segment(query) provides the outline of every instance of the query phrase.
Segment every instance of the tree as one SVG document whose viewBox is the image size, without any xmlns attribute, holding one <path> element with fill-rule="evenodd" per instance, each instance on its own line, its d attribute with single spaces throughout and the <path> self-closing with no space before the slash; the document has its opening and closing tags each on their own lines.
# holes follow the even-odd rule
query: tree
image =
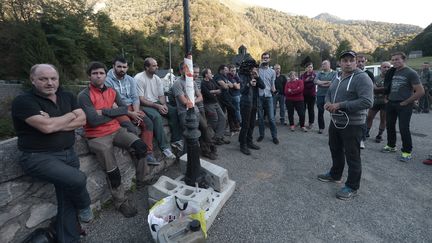
<svg viewBox="0 0 432 243">
<path fill-rule="evenodd" d="M 342 40 L 339 44 L 336 50 L 336 54 L 335 52 L 336 57 L 339 57 L 342 52 L 348 50 L 352 50 L 352 46 L 350 42 L 347 40 Z"/>
</svg>

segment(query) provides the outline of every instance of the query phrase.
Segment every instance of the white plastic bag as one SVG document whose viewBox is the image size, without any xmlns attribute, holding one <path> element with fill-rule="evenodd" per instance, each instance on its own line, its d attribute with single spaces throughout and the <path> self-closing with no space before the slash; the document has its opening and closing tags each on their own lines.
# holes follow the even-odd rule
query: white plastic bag
<svg viewBox="0 0 432 243">
<path fill-rule="evenodd" d="M 175 220 L 180 219 L 186 217 L 200 221 L 202 231 L 206 238 L 206 229 L 205 212 L 200 208 L 198 204 L 192 201 L 186 201 L 179 199 L 176 196 L 172 195 L 158 201 L 149 211 L 148 219 L 148 223 L 152 237 L 156 242 L 158 230 L 163 226 Z"/>
</svg>

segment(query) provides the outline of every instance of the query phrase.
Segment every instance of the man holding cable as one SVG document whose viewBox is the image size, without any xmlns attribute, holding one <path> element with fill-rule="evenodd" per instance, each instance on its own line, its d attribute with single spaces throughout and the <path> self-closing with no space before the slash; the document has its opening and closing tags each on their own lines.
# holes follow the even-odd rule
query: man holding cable
<svg viewBox="0 0 432 243">
<path fill-rule="evenodd" d="M 360 143 L 362 136 L 362 126 L 365 122 L 367 111 L 373 104 L 373 85 L 367 74 L 356 67 L 356 53 L 350 50 L 342 52 L 339 58 L 342 72 L 337 75 L 330 86 L 326 96 L 324 108 L 331 113 L 331 123 L 329 127 L 329 143 L 332 159 L 332 166 L 329 172 L 325 174 L 318 175 L 318 180 L 326 182 L 336 182 L 340 184 L 346 160 L 348 166 L 348 176 L 344 187 L 335 194 L 338 199 L 347 200 L 357 195 L 357 191 L 360 185 L 361 173 Z"/>
</svg>

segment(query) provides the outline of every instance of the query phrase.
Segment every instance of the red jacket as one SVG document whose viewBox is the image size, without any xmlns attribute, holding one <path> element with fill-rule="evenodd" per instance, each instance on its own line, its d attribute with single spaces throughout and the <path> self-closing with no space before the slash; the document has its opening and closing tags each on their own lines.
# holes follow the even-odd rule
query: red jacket
<svg viewBox="0 0 432 243">
<path fill-rule="evenodd" d="M 87 103 L 84 98 L 86 93 L 89 95 L 92 104 L 88 104 L 89 106 L 93 105 L 94 110 L 98 110 L 111 109 L 116 100 L 116 91 L 111 88 L 107 88 L 101 89 L 97 88 L 90 84 L 88 90 L 83 90 L 83 95 L 80 94 L 81 102 L 79 103 Z M 102 137 L 111 134 L 120 129 L 119 123 L 115 118 L 97 126 L 91 126 L 88 121 L 84 127 L 86 134 L 85 132 L 86 137 L 95 138 Z M 87 119 L 91 119 L 91 116 L 87 116 Z"/>
<path fill-rule="evenodd" d="M 295 101 L 303 101 L 304 99 L 303 93 L 304 89 L 304 84 L 303 80 L 298 79 L 293 81 L 288 81 L 285 86 L 284 92 L 285 94 L 286 100 Z"/>
</svg>

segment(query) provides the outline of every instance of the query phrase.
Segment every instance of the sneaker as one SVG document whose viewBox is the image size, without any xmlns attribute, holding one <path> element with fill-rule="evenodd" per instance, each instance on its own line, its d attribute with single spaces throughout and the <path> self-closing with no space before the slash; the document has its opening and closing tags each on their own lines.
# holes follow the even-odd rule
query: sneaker
<svg viewBox="0 0 432 243">
<path fill-rule="evenodd" d="M 122 213 L 124 217 L 128 218 L 133 217 L 137 214 L 137 210 L 135 206 L 128 200 L 127 200 L 122 204 L 121 204 L 118 210 Z"/>
<path fill-rule="evenodd" d="M 336 193 L 336 197 L 339 199 L 344 200 L 348 200 L 358 195 L 357 192 L 358 191 L 350 188 L 351 187 L 345 186 L 342 189 Z"/>
<path fill-rule="evenodd" d="M 160 162 L 156 160 L 152 153 L 150 153 L 146 155 L 146 161 L 148 165 L 152 165 L 155 166 L 160 165 Z"/>
<path fill-rule="evenodd" d="M 308 129 L 312 129 L 313 127 L 313 123 L 310 123 L 307 127 Z"/>
<path fill-rule="evenodd" d="M 368 138 L 370 137 L 369 131 L 368 133 L 366 133 L 365 137 Z"/>
<path fill-rule="evenodd" d="M 409 162 L 412 158 L 412 157 L 411 153 L 402 152 L 401 156 L 399 157 L 399 161 L 404 162 Z"/>
<path fill-rule="evenodd" d="M 291 124 L 290 129 L 293 133 L 295 131 L 295 127 L 296 126 L 292 125 Z"/>
<path fill-rule="evenodd" d="M 308 131 L 306 127 L 301 127 L 301 129 L 305 132 L 307 132 Z"/>
<path fill-rule="evenodd" d="M 246 145 L 248 146 L 247 147 L 251 149 L 258 150 L 261 148 L 255 144 L 251 143 L 250 143 Z"/>
<path fill-rule="evenodd" d="M 221 141 L 225 144 L 230 144 L 230 140 L 227 140 L 223 137 L 222 136 Z"/>
<path fill-rule="evenodd" d="M 273 143 L 277 145 L 278 143 L 279 145 L 279 142 L 278 137 L 277 139 L 276 137 L 272 139 Z"/>
<path fill-rule="evenodd" d="M 432 159 L 428 159 L 426 160 L 425 161 L 424 159 L 423 164 L 428 165 L 432 165 Z"/>
<path fill-rule="evenodd" d="M 169 159 L 176 159 L 176 156 L 172 153 L 171 149 L 168 148 L 163 150 L 163 154 Z"/>
<path fill-rule="evenodd" d="M 260 136 L 257 138 L 257 142 L 261 142 L 264 138 L 264 136 Z"/>
<path fill-rule="evenodd" d="M 361 140 L 360 143 L 360 149 L 365 149 L 365 144 L 363 140 Z"/>
<path fill-rule="evenodd" d="M 90 206 L 84 209 L 80 209 L 79 211 L 79 215 L 78 216 L 80 221 L 86 223 L 88 223 L 92 221 L 94 217 L 93 213 L 90 207 Z"/>
<path fill-rule="evenodd" d="M 184 143 L 183 140 L 179 140 L 171 144 L 172 147 L 180 151 L 183 151 L 184 147 Z"/>
<path fill-rule="evenodd" d="M 318 134 L 322 134 L 323 133 L 323 129 L 319 129 L 318 132 Z"/>
<path fill-rule="evenodd" d="M 332 178 L 330 174 L 330 172 L 329 172 L 325 174 L 321 174 L 317 176 L 317 179 L 323 182 L 330 182 L 341 183 L 342 181 L 341 179 L 337 180 Z"/>
<path fill-rule="evenodd" d="M 381 150 L 381 152 L 388 153 L 396 152 L 398 150 L 394 147 L 391 147 L 387 145 Z"/>
<path fill-rule="evenodd" d="M 251 153 L 250 150 L 246 147 L 248 146 L 243 146 L 245 145 L 241 146 L 240 145 L 240 150 L 243 154 L 248 155 L 252 154 Z"/>
<path fill-rule="evenodd" d="M 380 143 L 382 140 L 382 136 L 378 134 L 375 138 L 375 142 L 378 143 Z"/>
</svg>

